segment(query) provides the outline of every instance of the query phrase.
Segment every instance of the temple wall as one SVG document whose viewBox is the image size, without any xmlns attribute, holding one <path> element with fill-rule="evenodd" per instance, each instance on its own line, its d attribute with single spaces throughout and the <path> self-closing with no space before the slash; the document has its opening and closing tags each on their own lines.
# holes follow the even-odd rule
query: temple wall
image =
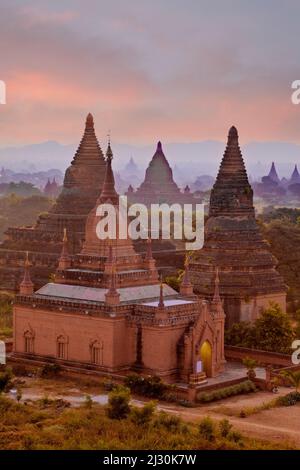
<svg viewBox="0 0 300 470">
<path fill-rule="evenodd" d="M 251 299 L 247 302 L 243 300 L 241 302 L 241 307 L 240 321 L 245 321 L 249 322 L 254 321 L 259 317 L 262 311 L 270 307 L 270 303 L 274 303 L 279 305 L 283 312 L 286 312 L 286 293 L 274 293 L 272 294 L 268 294 L 259 296 Z"/>
<path fill-rule="evenodd" d="M 15 305 L 14 310 L 14 329 L 15 333 L 14 348 L 14 352 L 21 353 L 25 353 L 25 344 L 24 333 L 28 330 L 32 331 L 34 338 L 34 354 L 47 357 L 57 358 L 57 338 L 62 335 L 66 338 L 67 346 L 67 360 L 74 361 L 91 363 L 91 354 L 90 346 L 94 341 L 98 341 L 102 350 L 100 354 L 101 358 L 99 366 L 110 368 L 121 368 L 133 362 L 134 356 L 133 344 L 134 342 L 132 330 L 126 327 L 125 318 L 100 318 L 71 314 L 67 314 L 39 309 Z"/>
<path fill-rule="evenodd" d="M 152 369 L 155 374 L 160 374 L 177 369 L 178 365 L 177 360 L 177 344 L 186 327 L 184 324 L 179 326 L 167 327 L 150 327 L 144 326 L 142 335 L 143 349 L 142 359 L 145 368 Z"/>
</svg>

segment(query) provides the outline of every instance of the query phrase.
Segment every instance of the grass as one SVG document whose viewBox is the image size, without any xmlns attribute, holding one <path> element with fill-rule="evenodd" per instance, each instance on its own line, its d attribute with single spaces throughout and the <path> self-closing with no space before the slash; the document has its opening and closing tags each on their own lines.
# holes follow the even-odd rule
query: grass
<svg viewBox="0 0 300 470">
<path fill-rule="evenodd" d="M 250 439 L 237 433 L 230 433 L 225 438 L 215 422 L 212 423 L 210 433 L 202 431 L 207 428 L 207 423 L 200 424 L 186 423 L 176 416 L 156 412 L 148 423 L 139 426 L 131 416 L 123 420 L 112 420 L 105 414 L 105 407 L 95 404 L 91 408 L 84 405 L 79 408 L 66 408 L 54 400 L 43 400 L 25 405 L 17 403 L 2 396 L 0 400 L 0 449 L 16 450 L 67 449 L 83 450 L 150 449 L 154 450 L 167 449 L 173 450 L 210 449 L 273 449 L 279 447 L 263 441 Z M 283 448 L 289 448 L 285 444 Z"/>
</svg>

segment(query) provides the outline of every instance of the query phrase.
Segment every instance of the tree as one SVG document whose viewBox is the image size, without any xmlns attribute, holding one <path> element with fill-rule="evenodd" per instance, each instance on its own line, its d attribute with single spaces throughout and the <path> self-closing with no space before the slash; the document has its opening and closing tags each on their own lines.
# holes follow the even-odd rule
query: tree
<svg viewBox="0 0 300 470">
<path fill-rule="evenodd" d="M 298 393 L 300 385 L 300 371 L 297 371 L 285 370 L 281 372 L 281 375 L 286 378 L 287 378 L 291 385 L 295 387 L 295 391 Z"/>
<path fill-rule="evenodd" d="M 119 386 L 111 392 L 110 391 L 108 403 L 106 410 L 108 417 L 112 419 L 117 419 L 119 420 L 127 418 L 127 417 L 130 412 L 130 408 L 129 404 L 130 400 L 130 391 L 128 388 Z"/>
<path fill-rule="evenodd" d="M 294 334 L 291 323 L 288 316 L 284 313 L 283 313 L 278 304 L 272 303 L 268 309 L 264 310 L 259 318 L 255 321 L 254 326 L 256 334 L 256 347 L 267 351 L 286 352 L 290 351 L 291 345 L 294 338 Z"/>
</svg>

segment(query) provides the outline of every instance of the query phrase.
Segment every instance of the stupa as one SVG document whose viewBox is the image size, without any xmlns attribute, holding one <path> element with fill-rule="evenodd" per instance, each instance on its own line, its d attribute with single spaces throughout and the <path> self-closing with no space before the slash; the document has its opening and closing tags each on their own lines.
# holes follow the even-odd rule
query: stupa
<svg viewBox="0 0 300 470">
<path fill-rule="evenodd" d="M 227 325 L 242 321 L 252 321 L 258 317 L 263 309 L 269 306 L 270 301 L 278 303 L 285 312 L 286 306 L 286 287 L 276 268 L 277 261 L 271 253 L 267 242 L 263 239 L 255 219 L 255 213 L 253 203 L 253 192 L 248 179 L 238 140 L 238 133 L 236 127 L 230 127 L 227 145 L 210 198 L 209 216 L 205 226 L 205 238 L 203 248 L 194 254 L 190 267 L 190 277 L 194 285 L 195 292 L 207 299 L 212 299 L 214 288 L 214 273 L 217 266 L 219 268 L 220 288 L 220 294 L 223 299 Z"/>
<path fill-rule="evenodd" d="M 82 139 L 73 159 L 65 173 L 63 189 L 49 213 L 40 215 L 35 225 L 31 227 L 12 227 L 7 230 L 4 241 L 0 246 L 0 280 L 2 288 L 15 290 L 19 282 L 24 256 L 24 252 L 28 251 L 33 265 L 32 274 L 36 286 L 44 284 L 55 270 L 62 245 L 62 237 L 64 228 L 68 230 L 69 248 L 71 253 L 79 252 L 85 233 L 85 225 L 87 216 L 95 204 L 103 183 L 105 172 L 105 160 L 97 139 L 94 128 L 93 116 L 88 114 Z"/>
</svg>

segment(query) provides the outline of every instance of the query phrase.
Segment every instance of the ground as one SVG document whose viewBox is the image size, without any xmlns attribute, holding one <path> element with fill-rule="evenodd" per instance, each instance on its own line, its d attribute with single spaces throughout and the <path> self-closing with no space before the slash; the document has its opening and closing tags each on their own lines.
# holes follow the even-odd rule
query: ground
<svg viewBox="0 0 300 470">
<path fill-rule="evenodd" d="M 291 389 L 281 387 L 277 396 L 270 392 L 258 392 L 229 398 L 208 404 L 204 404 L 191 408 L 185 408 L 179 405 L 162 402 L 158 403 L 157 409 L 168 413 L 177 415 L 187 422 L 199 422 L 204 416 L 209 416 L 215 420 L 227 419 L 233 424 L 235 429 L 239 431 L 244 435 L 253 439 L 266 440 L 284 448 L 289 445 L 300 449 L 300 431 L 299 427 L 300 415 L 300 404 L 290 407 L 279 407 L 267 409 L 270 402 L 278 396 L 287 394 Z M 103 386 L 103 379 L 95 379 L 87 377 L 81 378 L 65 378 L 61 377 L 50 379 L 44 379 L 36 377 L 21 377 L 22 387 L 22 402 L 28 402 L 37 400 L 46 396 L 50 398 L 62 398 L 70 402 L 72 407 L 77 407 L 83 404 L 87 395 L 91 396 L 92 400 L 101 405 L 106 405 L 108 398 L 108 393 Z M 134 397 L 131 402 L 136 406 L 142 406 L 147 400 L 140 397 Z M 13 398 L 15 397 L 14 390 L 7 395 Z M 247 417 L 239 417 L 242 410 Z"/>
</svg>

